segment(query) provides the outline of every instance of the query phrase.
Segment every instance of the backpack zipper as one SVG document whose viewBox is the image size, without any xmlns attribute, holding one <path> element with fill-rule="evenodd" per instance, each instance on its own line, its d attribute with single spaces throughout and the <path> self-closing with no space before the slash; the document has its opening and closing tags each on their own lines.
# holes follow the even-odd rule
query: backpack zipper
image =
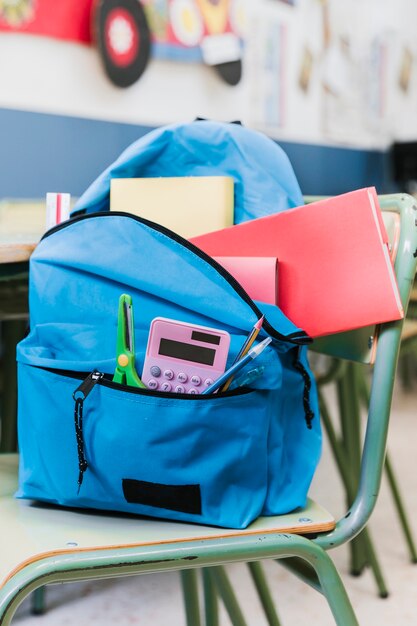
<svg viewBox="0 0 417 626">
<path fill-rule="evenodd" d="M 104 374 L 95 370 L 90 373 L 73 393 L 73 398 L 76 402 L 79 401 L 83 402 L 88 396 L 92 390 L 95 385 L 104 377 Z"/>
<path fill-rule="evenodd" d="M 88 468 L 88 463 L 85 456 L 83 430 L 83 412 L 84 402 L 96 384 L 103 378 L 104 374 L 97 371 L 92 371 L 73 393 L 73 397 L 75 402 L 74 411 L 74 417 L 76 437 L 79 471 L 77 483 L 78 485 L 78 489 L 77 493 L 79 494 L 83 480 L 84 474 Z"/>
<path fill-rule="evenodd" d="M 74 400 L 80 399 L 84 401 L 97 383 L 108 388 L 140 395 L 161 398 L 171 397 L 180 400 L 201 400 L 214 399 L 237 396 L 252 392 L 255 388 L 250 388 L 246 385 L 239 386 L 221 393 L 214 393 L 209 395 L 168 392 L 157 391 L 146 388 L 140 388 L 114 382 L 108 378 L 105 374 L 94 369 L 90 374 L 68 370 L 64 370 L 41 366 L 34 365 L 30 366 L 69 378 L 78 379 L 82 381 L 78 388 L 73 393 Z"/>
<path fill-rule="evenodd" d="M 159 224 L 143 218 L 124 212 L 113 211 L 111 212 L 99 212 L 80 215 L 55 226 L 46 232 L 41 239 L 42 241 L 57 232 L 75 223 L 86 219 L 95 218 L 112 217 L 127 217 L 143 224 L 148 227 L 161 233 L 187 249 L 213 267 L 230 285 L 239 296 L 246 302 L 259 318 L 262 316 L 262 312 L 239 283 L 225 268 L 199 248 L 173 231 Z M 286 336 L 278 332 L 265 318 L 263 323 L 263 327 L 271 337 L 297 345 L 305 345 L 312 342 L 312 338 L 307 335 L 303 330 L 296 331 Z"/>
</svg>

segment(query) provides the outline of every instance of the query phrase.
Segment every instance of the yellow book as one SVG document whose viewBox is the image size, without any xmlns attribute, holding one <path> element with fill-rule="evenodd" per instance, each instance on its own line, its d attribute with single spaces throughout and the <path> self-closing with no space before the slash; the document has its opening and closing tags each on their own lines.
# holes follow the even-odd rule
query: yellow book
<svg viewBox="0 0 417 626">
<path fill-rule="evenodd" d="M 234 183 L 233 178 L 225 176 L 197 176 L 191 177 L 129 178 L 112 179 L 110 191 L 110 210 L 128 212 L 163 225 L 184 237 L 189 238 L 224 228 L 233 225 L 234 197 Z"/>
</svg>

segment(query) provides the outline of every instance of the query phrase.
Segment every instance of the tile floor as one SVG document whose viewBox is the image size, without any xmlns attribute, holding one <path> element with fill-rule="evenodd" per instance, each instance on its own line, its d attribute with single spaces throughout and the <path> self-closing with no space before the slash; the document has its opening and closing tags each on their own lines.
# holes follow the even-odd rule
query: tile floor
<svg viewBox="0 0 417 626">
<path fill-rule="evenodd" d="M 28 601 L 22 604 L 13 620 L 16 626 L 106 626 L 159 625 L 184 626 L 184 615 L 178 574 L 171 573 L 91 583 L 59 585 L 48 588 L 47 601 L 48 610 L 44 616 L 35 617 L 30 615 Z M 387 599 L 380 599 L 377 595 L 375 584 L 369 570 L 357 579 L 348 575 L 348 553 L 344 546 L 331 553 L 344 581 L 361 626 L 387 626 L 395 623 L 401 626 L 413 626 L 417 624 L 417 565 L 411 564 L 385 479 L 380 497 L 370 525 L 390 594 Z M 395 396 L 389 439 L 389 450 L 403 493 L 407 500 L 407 508 L 417 542 L 417 473 L 416 469 L 417 419 L 417 389 L 406 394 L 398 387 Z M 299 581 L 274 562 L 266 562 L 265 566 L 283 626 L 299 626 L 307 621 L 322 626 L 333 626 L 334 622 L 324 598 Z M 325 445 L 322 459 L 310 493 L 337 515 L 344 512 L 343 499 L 340 495 L 339 483 L 329 451 Z M 232 565 L 228 570 L 246 617 L 248 626 L 267 626 L 256 596 L 245 565 Z M 222 609 L 220 626 L 230 626 L 230 620 Z"/>
</svg>

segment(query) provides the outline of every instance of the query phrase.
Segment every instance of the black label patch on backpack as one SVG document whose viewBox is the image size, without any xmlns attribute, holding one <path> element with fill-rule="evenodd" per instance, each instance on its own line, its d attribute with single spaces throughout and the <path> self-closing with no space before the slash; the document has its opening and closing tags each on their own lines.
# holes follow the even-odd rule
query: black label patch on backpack
<svg viewBox="0 0 417 626">
<path fill-rule="evenodd" d="M 127 502 L 135 504 L 139 504 L 197 515 L 201 514 L 201 496 L 199 484 L 183 485 L 169 485 L 125 478 L 127 479 L 122 479 L 122 484 L 124 496 Z"/>
</svg>

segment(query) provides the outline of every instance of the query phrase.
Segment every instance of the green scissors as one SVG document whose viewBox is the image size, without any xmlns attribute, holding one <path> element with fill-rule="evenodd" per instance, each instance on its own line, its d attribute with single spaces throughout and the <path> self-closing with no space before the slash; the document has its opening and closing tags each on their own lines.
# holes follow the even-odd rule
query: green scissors
<svg viewBox="0 0 417 626">
<path fill-rule="evenodd" d="M 113 378 L 113 382 L 123 384 L 134 387 L 146 388 L 146 386 L 142 381 L 138 375 L 135 366 L 134 333 L 133 311 L 132 298 L 126 294 L 122 294 L 119 299 L 118 318 L 117 345 L 117 356 L 115 372 Z"/>
</svg>

